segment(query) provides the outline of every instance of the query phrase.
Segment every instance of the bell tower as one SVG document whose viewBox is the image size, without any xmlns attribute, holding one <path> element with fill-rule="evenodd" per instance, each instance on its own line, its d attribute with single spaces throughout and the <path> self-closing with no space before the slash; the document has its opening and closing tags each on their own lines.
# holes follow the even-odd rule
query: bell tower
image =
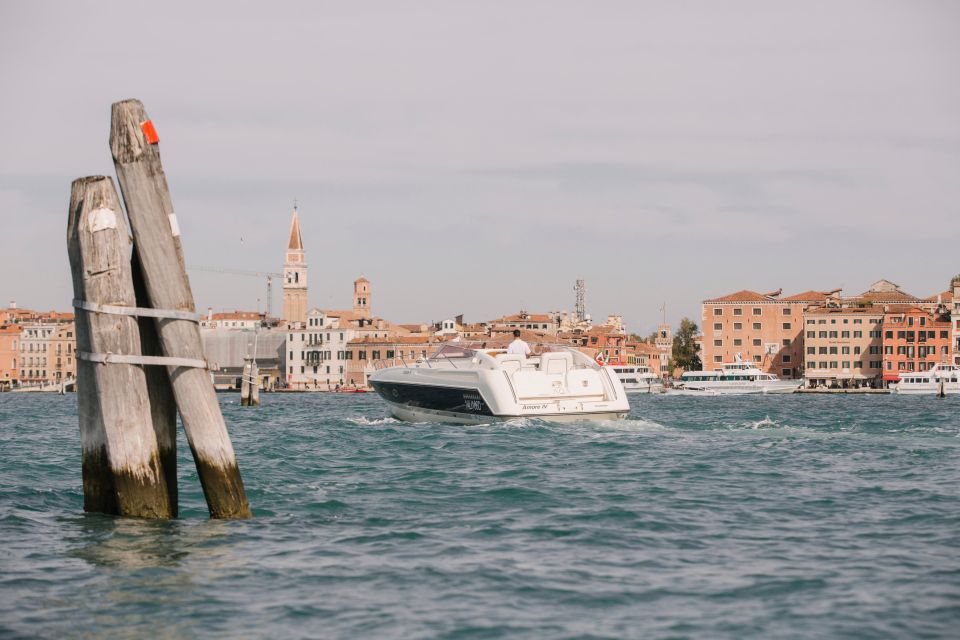
<svg viewBox="0 0 960 640">
<path fill-rule="evenodd" d="M 283 300 L 283 320 L 289 324 L 301 323 L 305 325 L 307 318 L 307 267 L 298 218 L 298 209 L 296 203 L 293 209 L 288 246 L 286 253 L 284 267 Z"/>
<path fill-rule="evenodd" d="M 370 282 L 362 276 L 354 282 L 353 312 L 363 318 L 369 318 L 371 305 L 371 291 Z"/>
</svg>

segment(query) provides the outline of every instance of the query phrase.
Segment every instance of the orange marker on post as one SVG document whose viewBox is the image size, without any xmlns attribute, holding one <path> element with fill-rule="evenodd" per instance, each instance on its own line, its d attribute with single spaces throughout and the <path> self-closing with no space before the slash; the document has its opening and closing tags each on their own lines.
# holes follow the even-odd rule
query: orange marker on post
<svg viewBox="0 0 960 640">
<path fill-rule="evenodd" d="M 140 124 L 143 133 L 148 144 L 156 144 L 159 142 L 159 138 L 155 128 L 151 120 L 147 120 Z"/>
</svg>

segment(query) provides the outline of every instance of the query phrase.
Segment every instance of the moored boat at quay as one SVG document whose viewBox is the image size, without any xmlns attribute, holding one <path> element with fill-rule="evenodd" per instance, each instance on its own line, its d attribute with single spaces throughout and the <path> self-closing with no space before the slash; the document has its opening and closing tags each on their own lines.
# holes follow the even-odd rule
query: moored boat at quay
<svg viewBox="0 0 960 640">
<path fill-rule="evenodd" d="M 761 393 L 765 394 L 784 393 L 793 393 L 804 385 L 802 380 L 783 380 L 773 374 L 764 372 L 751 363 L 743 362 L 738 355 L 735 362 L 723 364 L 721 369 L 710 371 L 692 371 L 684 372 L 674 386 L 675 392 L 693 395 L 697 394 L 710 395 L 745 394 Z"/>
<path fill-rule="evenodd" d="M 960 365 L 945 363 L 937 363 L 929 371 L 901 373 L 899 382 L 890 385 L 890 389 L 895 393 L 902 394 L 938 394 L 949 395 L 960 394 Z"/>
<path fill-rule="evenodd" d="M 648 366 L 642 365 L 610 365 L 623 385 L 624 388 L 627 393 L 662 393 L 664 390 L 664 381 L 651 372 Z"/>
<path fill-rule="evenodd" d="M 588 419 L 621 419 L 631 410 L 623 386 L 610 367 L 602 366 L 579 351 L 562 345 L 533 345 L 534 356 L 507 353 L 505 349 L 493 349 L 448 343 L 431 356 L 412 363 L 380 368 L 370 375 L 369 383 L 388 405 L 393 416 L 401 420 L 416 422 L 433 421 L 473 424 L 524 417 L 558 421 L 572 421 Z"/>
</svg>

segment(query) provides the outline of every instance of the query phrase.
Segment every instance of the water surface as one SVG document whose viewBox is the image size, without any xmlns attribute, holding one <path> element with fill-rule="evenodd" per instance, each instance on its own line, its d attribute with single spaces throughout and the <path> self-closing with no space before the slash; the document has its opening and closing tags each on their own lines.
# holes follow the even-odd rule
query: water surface
<svg viewBox="0 0 960 640">
<path fill-rule="evenodd" d="M 0 394 L 0 636 L 79 637 L 589 638 L 956 637 L 960 609 L 960 398 L 857 396 L 634 397 L 630 420 L 559 425 L 528 421 L 476 426 L 401 423 L 390 419 L 375 395 L 265 394 L 260 409 L 240 408 L 237 395 L 220 396 L 255 515 L 251 521 L 209 522 L 192 463 L 185 452 L 180 465 L 182 519 L 169 523 L 83 514 L 75 395 Z"/>
</svg>

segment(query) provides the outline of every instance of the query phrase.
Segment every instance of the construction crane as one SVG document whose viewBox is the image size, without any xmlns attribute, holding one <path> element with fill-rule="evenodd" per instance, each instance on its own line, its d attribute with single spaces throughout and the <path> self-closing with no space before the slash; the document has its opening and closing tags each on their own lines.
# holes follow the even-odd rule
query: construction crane
<svg viewBox="0 0 960 640">
<path fill-rule="evenodd" d="M 273 278 L 283 278 L 283 274 L 278 272 L 271 272 L 222 268 L 199 266 L 188 266 L 188 271 L 198 271 L 220 273 L 245 276 L 266 278 L 266 316 L 272 317 L 272 284 Z"/>
</svg>

